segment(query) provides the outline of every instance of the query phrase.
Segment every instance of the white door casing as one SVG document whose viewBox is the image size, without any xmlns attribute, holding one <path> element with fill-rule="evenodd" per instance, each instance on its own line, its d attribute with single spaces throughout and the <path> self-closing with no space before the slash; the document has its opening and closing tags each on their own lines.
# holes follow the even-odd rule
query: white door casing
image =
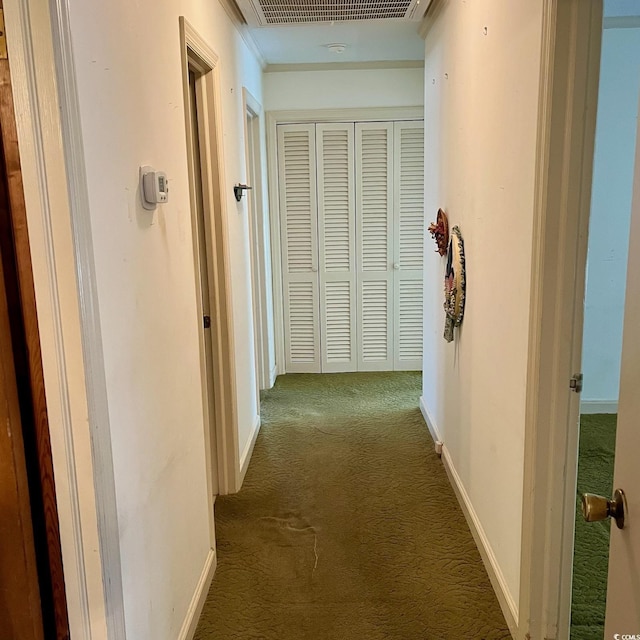
<svg viewBox="0 0 640 640">
<path fill-rule="evenodd" d="M 533 251 L 531 329 L 525 446 L 522 555 L 518 628 L 514 632 L 515 638 L 568 638 L 570 632 L 571 592 L 578 442 L 579 396 L 568 390 L 568 382 L 581 366 L 585 279 L 603 16 L 603 1 L 568 0 L 545 4 L 543 27 L 543 50 Z M 638 525 L 640 475 L 636 460 L 640 442 L 635 421 L 640 404 L 635 387 L 640 376 L 637 328 L 640 318 L 639 256 L 640 244 L 640 164 L 637 147 L 625 311 L 614 486 L 625 490 L 627 498 L 627 520 L 623 531 L 612 524 L 611 532 L 605 639 L 618 640 L 640 636 L 640 529 Z"/>
<path fill-rule="evenodd" d="M 216 440 L 215 409 L 215 390 L 213 378 L 214 365 L 213 360 L 213 343 L 210 328 L 205 326 L 204 317 L 211 318 L 212 310 L 210 288 L 210 260 L 209 256 L 211 232 L 204 207 L 201 154 L 206 147 L 206 141 L 202 139 L 199 108 L 202 100 L 202 75 L 194 68 L 188 68 L 190 108 L 188 115 L 188 134 L 192 150 L 189 156 L 193 178 L 192 192 L 194 212 L 193 221 L 194 227 L 194 252 L 197 264 L 197 304 L 199 320 L 199 338 L 202 351 L 201 356 L 204 360 L 203 375 L 203 402 L 205 406 L 205 422 L 208 426 L 207 446 L 209 457 L 210 490 L 213 497 L 219 494 L 219 484 L 217 462 L 218 453 Z"/>
<path fill-rule="evenodd" d="M 251 188 L 247 193 L 247 206 L 249 210 L 249 229 L 252 283 L 252 296 L 254 320 L 254 332 L 257 384 L 257 401 L 259 406 L 259 390 L 270 388 L 273 385 L 269 344 L 270 340 L 269 324 L 272 305 L 270 284 L 268 279 L 269 267 L 267 257 L 270 253 L 270 239 L 265 230 L 265 216 L 263 190 L 263 179 L 261 145 L 261 136 L 263 117 L 262 106 L 244 86 L 242 92 L 245 117 L 245 144 L 247 179 Z"/>
<path fill-rule="evenodd" d="M 207 398 L 205 345 L 200 331 L 200 366 L 203 385 L 203 400 L 207 465 L 209 471 L 208 490 L 213 495 L 211 477 L 216 466 L 219 494 L 224 495 L 238 491 L 240 484 L 234 344 L 227 241 L 226 206 L 221 194 L 225 183 L 220 104 L 219 57 L 182 15 L 179 19 L 180 47 L 183 75 L 183 92 L 185 113 L 189 115 L 191 108 L 188 72 L 190 66 L 200 74 L 196 82 L 198 105 L 198 126 L 201 150 L 207 150 L 200 157 L 202 201 L 206 221 L 204 239 L 208 245 L 206 253 L 208 257 L 207 275 L 211 309 L 211 328 L 206 331 L 210 333 L 212 352 L 211 365 L 215 369 L 210 376 L 215 396 L 211 405 Z M 193 158 L 195 151 L 187 123 L 185 123 L 193 236 L 195 273 L 199 273 L 198 229 L 194 171 L 196 164 Z M 210 519 L 212 550 L 214 546 L 213 515 L 211 510 Z M 202 313 L 202 303 L 198 302 L 198 315 Z M 197 286 L 197 296 L 206 294 Z M 213 464 L 212 455 L 217 455 L 217 465 Z M 208 415 L 211 407 L 216 415 Z"/>
</svg>

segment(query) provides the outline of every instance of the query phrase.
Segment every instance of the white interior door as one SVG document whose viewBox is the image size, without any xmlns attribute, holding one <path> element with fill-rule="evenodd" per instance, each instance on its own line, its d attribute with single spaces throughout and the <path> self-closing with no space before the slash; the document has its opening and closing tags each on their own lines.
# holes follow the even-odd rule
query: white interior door
<svg viewBox="0 0 640 640">
<path fill-rule="evenodd" d="M 333 123 L 277 125 L 281 247 L 286 371 L 296 373 L 363 371 L 420 370 L 422 365 L 424 213 L 424 128 L 422 120 L 397 122 Z"/>
<path fill-rule="evenodd" d="M 393 340 L 394 370 L 421 370 L 423 345 L 423 264 L 424 240 L 424 126 L 422 121 L 407 121 L 394 123 L 394 227 L 395 233 L 393 251 L 394 302 L 393 306 L 395 330 Z"/>
<path fill-rule="evenodd" d="M 321 369 L 319 311 L 317 210 L 315 124 L 301 125 L 279 125 L 277 131 L 281 241 L 286 371 L 291 373 L 304 372 L 320 373 Z"/>
<path fill-rule="evenodd" d="M 632 208 L 623 337 L 623 345 L 615 457 L 614 486 L 625 491 L 627 505 L 624 529 L 618 529 L 613 522 L 611 528 L 605 635 L 605 639 L 624 640 L 640 637 L 640 403 L 638 389 L 640 381 L 640 134 L 636 143 L 636 156 L 634 176 L 634 192 Z"/>
<path fill-rule="evenodd" d="M 344 372 L 357 370 L 356 346 L 357 338 L 356 315 L 355 218 L 354 167 L 354 123 L 349 123 L 316 124 L 317 179 L 318 183 L 318 231 L 320 304 L 321 360 L 322 372 Z"/>
<path fill-rule="evenodd" d="M 358 256 L 357 260 L 358 276 L 358 324 L 360 331 L 358 347 L 358 371 L 393 370 L 393 337 L 394 333 L 393 300 L 393 187 L 393 139 L 394 123 L 379 122 L 375 123 L 356 123 L 356 193 Z"/>
</svg>

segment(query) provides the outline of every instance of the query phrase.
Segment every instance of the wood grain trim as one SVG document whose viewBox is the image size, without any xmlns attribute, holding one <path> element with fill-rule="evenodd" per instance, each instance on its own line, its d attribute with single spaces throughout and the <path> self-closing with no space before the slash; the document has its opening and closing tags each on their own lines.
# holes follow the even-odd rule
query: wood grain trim
<svg viewBox="0 0 640 640">
<path fill-rule="evenodd" d="M 40 597 L 34 539 L 31 524 L 31 512 L 28 481 L 14 363 L 12 355 L 13 350 L 8 305 L 4 283 L 4 271 L 0 259 L 0 419 L 3 425 L 0 435 L 0 501 L 2 508 L 0 516 L 0 613 L 3 637 L 16 638 L 23 640 L 44 640 Z M 0 207 L 6 208 L 6 195 L 3 184 L 0 190 Z"/>
<path fill-rule="evenodd" d="M 40 343 L 24 195 L 10 73 L 9 60 L 0 60 L 0 124 L 2 147 L 5 161 L 8 196 L 10 207 L 10 221 L 14 250 L 25 344 L 26 348 L 35 440 L 37 451 L 48 556 L 49 573 L 57 640 L 66 640 L 69 636 L 69 626 L 66 599 L 52 457 L 44 384 Z"/>
</svg>

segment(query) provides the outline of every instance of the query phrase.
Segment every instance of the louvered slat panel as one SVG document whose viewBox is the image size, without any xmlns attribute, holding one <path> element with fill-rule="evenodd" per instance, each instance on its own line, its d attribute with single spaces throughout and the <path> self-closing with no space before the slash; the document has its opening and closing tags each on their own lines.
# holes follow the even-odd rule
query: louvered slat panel
<svg viewBox="0 0 640 640">
<path fill-rule="evenodd" d="M 324 345 L 326 363 L 331 364 L 341 363 L 350 364 L 353 359 L 353 352 L 352 335 L 354 327 L 352 312 L 353 307 L 351 286 L 349 282 L 328 282 L 325 286 L 324 304 L 326 319 L 326 329 Z"/>
<path fill-rule="evenodd" d="M 388 282 L 384 280 L 366 280 L 361 283 L 361 361 L 365 366 L 388 361 L 390 356 L 389 351 L 389 333 Z"/>
<path fill-rule="evenodd" d="M 399 219 L 398 231 L 399 259 L 400 268 L 422 270 L 423 266 L 424 220 L 424 132 L 423 127 L 401 127 L 397 137 L 399 146 L 399 195 L 397 204 Z"/>
<path fill-rule="evenodd" d="M 374 123 L 356 123 L 356 200 L 358 239 L 358 366 L 360 370 L 393 370 L 393 314 L 392 306 L 393 278 L 391 269 L 393 246 L 393 164 L 394 134 L 393 123 L 378 122 Z"/>
<path fill-rule="evenodd" d="M 314 240 L 316 222 L 314 213 L 316 193 L 312 172 L 313 131 L 285 130 L 282 136 L 281 150 L 283 171 L 281 176 L 283 196 L 284 224 L 286 231 L 285 243 L 286 259 L 286 268 L 289 273 L 302 272 L 310 272 L 314 264 Z"/>
<path fill-rule="evenodd" d="M 318 218 L 320 258 L 321 334 L 322 355 L 321 362 L 323 372 L 357 371 L 356 350 L 356 282 L 355 259 L 354 130 L 354 123 L 316 124 L 316 140 L 318 176 Z"/>
<path fill-rule="evenodd" d="M 317 343 L 314 324 L 317 313 L 313 282 L 290 282 L 288 288 L 288 300 L 289 358 L 291 363 L 295 365 L 314 364 L 317 360 Z"/>
<path fill-rule="evenodd" d="M 320 372 L 320 335 L 317 240 L 317 212 L 315 125 L 277 125 L 278 177 L 280 212 L 285 350 L 285 367 L 288 372 L 304 373 Z"/>
<path fill-rule="evenodd" d="M 361 127 L 358 148 L 359 160 L 358 192 L 359 196 L 358 209 L 360 220 L 360 270 L 365 271 L 385 271 L 389 268 L 390 250 L 389 224 L 391 191 L 390 186 L 390 131 L 388 125 L 380 124 L 377 128 Z"/>
<path fill-rule="evenodd" d="M 322 253 L 322 268 L 328 272 L 350 272 L 353 268 L 353 181 L 353 125 L 317 126 L 319 182 L 320 243 Z"/>
<path fill-rule="evenodd" d="M 398 332 L 398 344 L 396 358 L 397 362 L 403 367 L 420 368 L 422 359 L 423 341 L 423 288 L 422 281 L 416 280 L 400 281 L 399 289 Z"/>
<path fill-rule="evenodd" d="M 423 287 L 424 199 L 424 127 L 422 122 L 411 122 L 396 122 L 394 126 L 394 161 L 395 171 L 394 188 L 395 218 L 394 225 L 397 230 L 394 249 L 394 259 L 398 266 L 394 273 L 394 320 L 396 329 L 394 339 L 394 370 L 416 370 L 422 368 L 423 333 Z"/>
</svg>

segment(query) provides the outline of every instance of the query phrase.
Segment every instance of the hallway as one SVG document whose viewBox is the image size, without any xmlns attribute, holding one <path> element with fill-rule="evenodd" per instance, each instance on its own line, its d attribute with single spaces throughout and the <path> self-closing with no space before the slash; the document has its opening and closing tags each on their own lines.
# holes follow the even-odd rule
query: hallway
<svg viewBox="0 0 640 640">
<path fill-rule="evenodd" d="M 281 376 L 273 389 L 263 394 L 261 407 L 263 424 L 242 491 L 237 495 L 218 498 L 215 508 L 218 566 L 195 636 L 196 640 L 261 639 L 285 640 L 336 639 L 497 640 L 511 638 L 475 545 L 418 408 L 421 380 L 420 373 L 362 373 L 323 375 L 304 374 Z"/>
</svg>

